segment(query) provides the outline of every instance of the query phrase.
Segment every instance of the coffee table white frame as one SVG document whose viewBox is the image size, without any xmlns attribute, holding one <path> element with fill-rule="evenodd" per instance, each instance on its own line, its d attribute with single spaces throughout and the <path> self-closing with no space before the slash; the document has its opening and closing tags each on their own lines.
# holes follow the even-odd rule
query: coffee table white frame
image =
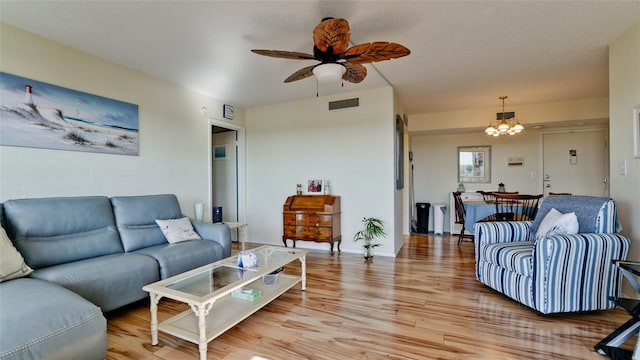
<svg viewBox="0 0 640 360">
<path fill-rule="evenodd" d="M 269 252 L 270 251 L 287 252 L 286 258 L 280 259 L 271 259 L 266 266 L 261 263 L 257 271 L 246 271 L 247 275 L 242 278 L 208 294 L 201 296 L 173 289 L 168 286 L 179 281 L 189 280 L 204 272 L 208 272 L 218 267 L 235 267 L 237 256 L 233 256 L 205 266 L 144 286 L 143 290 L 149 292 L 150 296 L 151 325 L 152 345 L 158 345 L 158 331 L 164 332 L 199 345 L 200 359 L 207 360 L 207 344 L 215 338 L 245 319 L 300 282 L 302 290 L 306 290 L 306 258 L 307 250 L 293 249 L 271 246 L 262 246 L 252 250 Z M 157 310 L 158 304 L 162 296 L 188 304 L 191 309 L 158 323 Z M 294 261 L 299 259 L 301 268 L 300 276 L 285 274 L 281 272 L 278 276 L 277 284 L 270 286 L 262 284 L 261 277 Z M 241 300 L 232 297 L 230 293 L 245 286 L 262 290 L 262 296 L 254 301 Z"/>
</svg>

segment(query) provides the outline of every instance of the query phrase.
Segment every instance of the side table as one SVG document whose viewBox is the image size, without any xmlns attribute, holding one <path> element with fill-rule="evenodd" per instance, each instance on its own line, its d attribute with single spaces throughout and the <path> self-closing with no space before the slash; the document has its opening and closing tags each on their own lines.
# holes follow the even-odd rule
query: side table
<svg viewBox="0 0 640 360">
<path fill-rule="evenodd" d="M 244 252 L 245 248 L 246 234 L 245 230 L 248 225 L 247 223 L 231 222 L 224 222 L 224 224 L 228 225 L 231 231 L 237 229 L 238 231 L 237 238 L 239 243 L 240 242 L 241 243 L 241 247 Z"/>
<path fill-rule="evenodd" d="M 619 346 L 638 333 L 640 328 L 640 300 L 616 297 L 609 298 L 619 307 L 626 311 L 632 318 L 618 328 L 594 346 L 595 350 L 602 355 L 606 355 L 613 360 L 640 359 L 640 341 L 636 341 L 634 351 L 620 349 Z M 640 293 L 640 284 L 638 280 L 640 277 L 640 262 L 626 261 L 615 261 L 616 266 L 639 295 Z"/>
</svg>

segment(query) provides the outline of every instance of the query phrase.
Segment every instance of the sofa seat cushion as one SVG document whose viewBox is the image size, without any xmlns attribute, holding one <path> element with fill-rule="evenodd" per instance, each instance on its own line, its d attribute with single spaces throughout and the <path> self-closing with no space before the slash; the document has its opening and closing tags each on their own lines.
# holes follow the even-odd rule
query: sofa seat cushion
<svg viewBox="0 0 640 360">
<path fill-rule="evenodd" d="M 75 292 L 100 307 L 106 312 L 144 298 L 149 294 L 141 290 L 143 286 L 159 280 L 158 267 L 154 259 L 147 256 L 132 254 L 113 254 L 36 270 L 31 276 L 55 283 Z"/>
<path fill-rule="evenodd" d="M 52 360 L 85 359 L 105 359 L 107 350 L 106 320 L 98 307 L 74 293 L 57 285 L 45 281 L 28 278 L 20 278 L 0 284 L 0 359 L 48 359 Z"/>
<path fill-rule="evenodd" d="M 520 242 L 512 242 L 488 244 L 480 249 L 481 253 L 480 255 L 482 260 L 495 265 L 517 273 L 524 276 L 530 276 L 533 272 L 533 259 L 534 241 L 522 241 Z"/>
<path fill-rule="evenodd" d="M 209 240 L 189 240 L 173 244 L 158 245 L 138 250 L 131 254 L 142 254 L 150 256 L 156 260 L 160 269 L 160 277 L 164 279 L 184 272 L 219 260 L 224 258 L 224 249 L 219 243 Z"/>
</svg>

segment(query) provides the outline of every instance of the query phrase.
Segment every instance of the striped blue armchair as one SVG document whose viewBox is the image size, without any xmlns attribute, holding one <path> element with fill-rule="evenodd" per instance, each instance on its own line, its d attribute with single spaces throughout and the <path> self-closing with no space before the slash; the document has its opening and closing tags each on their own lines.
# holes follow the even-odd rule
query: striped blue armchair
<svg viewBox="0 0 640 360">
<path fill-rule="evenodd" d="M 481 222 L 475 223 L 475 235 L 476 278 L 485 285 L 543 314 L 611 309 L 616 306 L 608 297 L 618 295 L 620 280 L 617 269 L 612 260 L 626 260 L 630 243 L 629 239 L 616 233 L 619 227 L 617 223 L 615 202 L 608 198 L 585 196 L 549 196 L 543 200 L 534 221 Z M 553 208 L 563 213 L 575 212 L 579 223 L 578 234 L 541 236 L 536 239 L 536 232 L 543 218 Z"/>
</svg>

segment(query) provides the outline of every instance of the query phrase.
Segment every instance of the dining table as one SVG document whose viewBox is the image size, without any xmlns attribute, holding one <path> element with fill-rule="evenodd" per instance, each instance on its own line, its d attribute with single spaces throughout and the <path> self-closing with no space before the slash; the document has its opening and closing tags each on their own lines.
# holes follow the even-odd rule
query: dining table
<svg viewBox="0 0 640 360">
<path fill-rule="evenodd" d="M 465 218 L 464 227 L 466 231 L 472 234 L 474 233 L 474 226 L 476 222 L 496 213 L 496 207 L 495 203 L 491 202 L 490 203 L 483 201 L 469 201 L 463 203 L 465 210 Z"/>
</svg>

